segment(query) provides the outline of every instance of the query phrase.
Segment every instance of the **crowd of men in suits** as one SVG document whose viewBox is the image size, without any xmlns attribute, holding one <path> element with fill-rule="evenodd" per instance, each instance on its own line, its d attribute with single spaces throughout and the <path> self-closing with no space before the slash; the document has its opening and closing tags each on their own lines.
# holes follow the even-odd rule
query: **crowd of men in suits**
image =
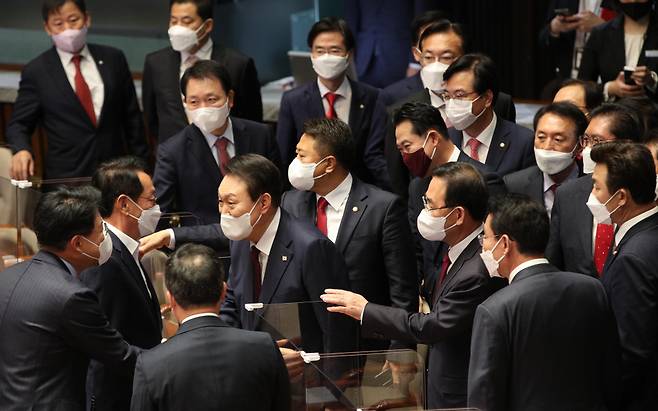
<svg viewBox="0 0 658 411">
<path fill-rule="evenodd" d="M 7 135 L 13 150 L 12 177 L 28 180 L 35 172 L 29 137 L 38 124 L 46 131 L 48 145 L 43 172 L 46 179 L 91 176 L 91 186 L 62 188 L 43 194 L 35 210 L 34 227 L 41 249 L 35 256 L 0 273 L 0 334 L 8 337 L 0 345 L 0 409 L 124 410 L 209 409 L 289 410 L 300 401 L 294 384 L 305 371 L 300 351 L 320 353 L 410 349 L 429 344 L 426 374 L 426 408 L 476 407 L 482 410 L 569 409 L 586 410 L 645 410 L 658 405 L 658 206 L 658 138 L 654 86 L 639 82 L 643 95 L 618 100 L 605 86 L 581 80 L 563 81 L 552 102 L 537 111 L 532 130 L 516 124 L 512 97 L 499 91 L 495 63 L 484 54 L 467 53 L 462 27 L 433 11 L 422 15 L 412 23 L 412 54 L 421 67 L 418 73 L 380 90 L 345 75 L 357 43 L 344 20 L 326 17 L 315 23 L 307 36 L 317 79 L 283 94 L 276 133 L 263 123 L 258 79 L 253 59 L 212 43 L 213 13 L 211 0 L 171 0 L 169 34 L 172 46 L 146 56 L 142 101 L 147 128 L 158 144 L 153 172 L 147 163 L 148 143 L 125 57 L 117 49 L 85 43 L 90 20 L 83 0 L 44 0 L 43 20 L 55 46 L 25 66 Z M 140 257 L 157 248 L 171 253 L 165 267 L 166 300 L 180 326 L 174 336 L 162 344 L 161 303 Z M 275 333 L 249 304 L 305 303 L 299 306 L 300 340 L 291 341 Z M 363 364 L 337 363 L 323 371 L 336 378 Z M 395 373 L 405 373 L 405 359 L 390 357 L 386 365 Z M 193 216 L 170 228 L 166 216 L 176 212 Z M 622 6 L 619 18 L 650 18 Z M 428 307 L 419 310 L 419 296 Z"/>
</svg>

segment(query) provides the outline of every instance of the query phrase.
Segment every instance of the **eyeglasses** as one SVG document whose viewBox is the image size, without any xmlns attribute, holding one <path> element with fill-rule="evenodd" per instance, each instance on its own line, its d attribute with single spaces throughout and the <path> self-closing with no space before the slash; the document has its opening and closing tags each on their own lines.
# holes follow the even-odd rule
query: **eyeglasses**
<svg viewBox="0 0 658 411">
<path fill-rule="evenodd" d="M 346 55 L 347 54 L 347 50 L 343 48 L 337 47 L 324 48 L 322 47 L 317 47 L 312 50 L 312 51 L 315 56 L 319 56 L 324 54 L 328 54 L 336 56 L 340 56 L 342 57 Z"/>
<path fill-rule="evenodd" d="M 451 208 L 453 207 L 451 206 L 434 207 L 432 208 L 426 195 L 422 195 L 422 200 L 424 208 L 429 212 L 442 209 Z"/>
<path fill-rule="evenodd" d="M 426 54 L 422 54 L 420 58 L 423 65 L 428 65 L 438 61 L 443 64 L 449 65 L 457 58 L 453 55 L 444 55 L 438 56 L 428 53 L 424 53 Z M 421 51 L 417 49 L 419 53 Z"/>
<path fill-rule="evenodd" d="M 468 97 L 469 95 L 478 94 L 476 91 L 468 92 L 457 92 L 453 95 L 452 95 L 446 91 L 443 92 L 438 95 L 446 102 L 451 99 L 462 100 L 470 100 Z"/>
<path fill-rule="evenodd" d="M 489 238 L 493 238 L 495 239 L 500 237 L 500 235 L 487 236 L 483 233 L 482 233 L 477 236 L 477 238 L 480 245 L 481 246 L 482 246 L 485 239 Z"/>
<path fill-rule="evenodd" d="M 584 134 L 584 135 L 580 137 L 580 143 L 583 148 L 589 146 L 593 146 L 601 143 L 607 141 L 607 140 L 598 136 L 591 136 L 587 134 Z"/>
</svg>

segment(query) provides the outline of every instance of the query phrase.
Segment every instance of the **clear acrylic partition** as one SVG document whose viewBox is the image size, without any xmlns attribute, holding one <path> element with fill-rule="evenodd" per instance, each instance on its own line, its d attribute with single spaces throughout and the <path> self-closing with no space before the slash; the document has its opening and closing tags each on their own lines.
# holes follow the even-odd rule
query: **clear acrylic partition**
<svg viewBox="0 0 658 411">
<path fill-rule="evenodd" d="M 282 347 L 299 352 L 304 362 L 303 370 L 300 375 L 291 376 L 293 410 L 380 410 L 422 410 L 424 402 L 424 365 L 422 359 L 414 350 L 383 351 L 358 351 L 359 337 L 359 327 L 357 322 L 345 316 L 328 312 L 324 302 L 305 302 L 284 304 L 248 304 L 244 307 L 255 314 L 254 329 L 268 332 Z"/>
</svg>

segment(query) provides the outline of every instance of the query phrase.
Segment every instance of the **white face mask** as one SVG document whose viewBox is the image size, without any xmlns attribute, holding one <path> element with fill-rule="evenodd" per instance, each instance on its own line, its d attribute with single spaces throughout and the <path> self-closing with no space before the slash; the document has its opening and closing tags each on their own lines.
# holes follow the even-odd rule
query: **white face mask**
<svg viewBox="0 0 658 411">
<path fill-rule="evenodd" d="M 621 205 L 617 206 L 613 211 L 608 211 L 606 206 L 618 192 L 617 190 L 605 203 L 601 203 L 591 192 L 586 204 L 593 216 L 596 223 L 599 224 L 612 224 L 611 215 L 619 209 Z"/>
<path fill-rule="evenodd" d="M 534 148 L 534 152 L 537 164 L 537 165 L 541 171 L 549 175 L 554 175 L 564 170 L 573 164 L 574 159 L 573 154 L 575 147 L 571 152 L 567 153 L 549 150 Z"/>
<path fill-rule="evenodd" d="M 583 149 L 582 153 L 583 165 L 583 172 L 586 174 L 593 174 L 596 163 L 591 159 L 591 152 L 592 148 L 588 146 Z"/>
<path fill-rule="evenodd" d="M 77 53 L 84 47 L 86 43 L 87 28 L 86 26 L 81 29 L 67 29 L 58 34 L 51 35 L 52 40 L 58 50 L 70 53 Z"/>
<path fill-rule="evenodd" d="M 192 110 L 185 109 L 188 118 L 198 127 L 204 132 L 209 134 L 213 131 L 224 126 L 229 116 L 228 99 L 222 107 L 203 107 Z"/>
<path fill-rule="evenodd" d="M 456 226 L 456 224 L 446 228 L 445 224 L 448 217 L 456 208 L 451 211 L 445 216 L 435 217 L 431 215 L 431 212 L 424 208 L 423 208 L 417 219 L 417 228 L 422 237 L 429 241 L 443 241 L 446 235 L 446 231 Z"/>
<path fill-rule="evenodd" d="M 205 26 L 205 21 L 196 31 L 183 26 L 177 25 L 171 26 L 168 30 L 169 39 L 173 49 L 179 52 L 188 51 L 198 44 L 198 38 L 197 36 L 200 30 Z"/>
<path fill-rule="evenodd" d="M 288 171 L 288 177 L 291 184 L 295 189 L 302 191 L 308 191 L 313 187 L 315 180 L 320 178 L 326 175 L 326 172 L 320 176 L 314 177 L 313 175 L 316 167 L 328 157 L 326 157 L 316 163 L 303 163 L 296 157 L 289 166 Z"/>
<path fill-rule="evenodd" d="M 251 224 L 251 214 L 262 197 L 259 197 L 249 212 L 238 217 L 234 217 L 229 214 L 221 214 L 220 225 L 224 234 L 229 240 L 236 241 L 244 240 L 251 234 L 253 227 Z M 262 213 L 254 224 L 254 226 L 261 220 Z"/>
<path fill-rule="evenodd" d="M 98 262 L 98 265 L 101 265 L 108 261 L 112 253 L 112 240 L 109 234 L 105 233 L 103 239 L 100 244 L 97 244 L 85 237 L 81 236 L 84 239 L 95 246 L 99 249 L 99 257 L 95 257 L 86 253 L 82 250 L 78 250 L 81 254 Z"/>
<path fill-rule="evenodd" d="M 345 72 L 349 64 L 347 56 L 337 56 L 326 53 L 318 57 L 311 57 L 313 69 L 319 77 L 327 79 L 333 79 Z"/>
<path fill-rule="evenodd" d="M 491 250 L 483 250 L 480 255 L 480 256 L 491 278 L 492 277 L 498 277 L 502 278 L 498 271 L 500 262 L 503 260 L 506 255 L 504 253 L 497 261 L 493 255 L 493 252 L 502 239 L 502 236 Z"/>
<path fill-rule="evenodd" d="M 423 67 L 420 72 L 420 76 L 424 87 L 428 89 L 436 92 L 442 89 L 443 81 L 443 75 L 449 66 L 440 62 L 436 61 Z"/>
<path fill-rule="evenodd" d="M 471 125 L 484 113 L 486 109 L 484 109 L 477 115 L 472 114 L 472 104 L 482 96 L 478 96 L 475 100 L 461 100 L 452 98 L 447 101 L 445 105 L 445 112 L 448 119 L 454 128 L 461 131 L 467 128 Z"/>
<path fill-rule="evenodd" d="M 162 213 L 158 204 L 156 204 L 152 207 L 148 209 L 143 209 L 135 202 L 129 197 L 126 197 L 142 211 L 140 216 L 136 217 L 128 213 L 128 215 L 138 221 L 138 226 L 139 232 L 142 237 L 152 234 L 156 228 Z"/>
</svg>

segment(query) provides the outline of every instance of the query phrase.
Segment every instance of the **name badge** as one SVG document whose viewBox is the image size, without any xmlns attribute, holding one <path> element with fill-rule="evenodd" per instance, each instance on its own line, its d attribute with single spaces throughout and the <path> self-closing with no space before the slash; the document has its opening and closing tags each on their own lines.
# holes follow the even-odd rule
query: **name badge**
<svg viewBox="0 0 658 411">
<path fill-rule="evenodd" d="M 645 50 L 645 57 L 648 58 L 658 58 L 658 50 L 654 49 L 655 50 Z"/>
</svg>

